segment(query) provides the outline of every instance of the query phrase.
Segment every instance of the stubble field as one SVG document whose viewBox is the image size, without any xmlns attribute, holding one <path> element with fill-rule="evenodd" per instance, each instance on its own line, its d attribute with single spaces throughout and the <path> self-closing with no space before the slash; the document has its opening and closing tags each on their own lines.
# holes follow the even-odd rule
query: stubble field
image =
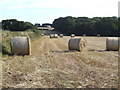
<svg viewBox="0 0 120 90">
<path fill-rule="evenodd" d="M 62 38 L 58 38 L 50 39 L 49 36 L 45 36 L 38 38 L 31 43 L 31 55 L 29 56 L 12 56 L 4 57 L 3 60 L 3 87 L 25 88 L 62 88 L 60 87 L 69 88 L 90 88 L 88 87 L 95 88 L 117 88 L 118 84 L 118 52 L 116 51 L 106 51 L 106 37 L 84 37 L 87 41 L 87 45 L 86 50 L 82 52 L 76 51 L 69 51 L 68 48 L 68 42 L 71 37 L 69 36 L 65 36 Z"/>
</svg>

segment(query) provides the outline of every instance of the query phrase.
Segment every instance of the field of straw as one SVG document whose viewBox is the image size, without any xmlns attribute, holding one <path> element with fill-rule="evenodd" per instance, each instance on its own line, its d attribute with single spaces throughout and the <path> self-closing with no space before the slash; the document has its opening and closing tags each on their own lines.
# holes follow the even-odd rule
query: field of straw
<svg viewBox="0 0 120 90">
<path fill-rule="evenodd" d="M 87 45 L 86 50 L 82 52 L 76 51 L 69 51 L 68 48 L 68 42 L 71 37 L 69 36 L 65 36 L 62 38 L 54 38 L 50 39 L 49 36 L 43 36 L 39 38 L 38 38 L 33 41 L 32 40 L 31 49 L 31 55 L 25 56 L 16 56 L 18 55 L 12 56 L 9 55 L 3 56 L 2 62 L 3 68 L 2 72 L 3 74 L 2 86 L 6 88 L 8 87 L 21 88 L 117 88 L 118 86 L 118 52 L 116 51 L 106 51 L 106 37 L 84 37 L 87 41 Z"/>
</svg>

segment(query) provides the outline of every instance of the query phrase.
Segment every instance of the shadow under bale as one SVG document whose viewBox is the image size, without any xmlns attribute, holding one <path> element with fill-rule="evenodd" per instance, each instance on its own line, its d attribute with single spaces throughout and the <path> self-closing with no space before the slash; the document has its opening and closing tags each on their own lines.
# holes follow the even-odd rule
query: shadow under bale
<svg viewBox="0 0 120 90">
<path fill-rule="evenodd" d="M 96 51 L 97 52 L 106 52 L 106 50 L 101 50 L 89 49 L 88 51 L 92 52 Z"/>
<path fill-rule="evenodd" d="M 79 52 L 76 50 L 67 50 L 63 51 L 53 51 L 51 52 L 60 53 L 64 53 L 75 52 Z"/>
</svg>

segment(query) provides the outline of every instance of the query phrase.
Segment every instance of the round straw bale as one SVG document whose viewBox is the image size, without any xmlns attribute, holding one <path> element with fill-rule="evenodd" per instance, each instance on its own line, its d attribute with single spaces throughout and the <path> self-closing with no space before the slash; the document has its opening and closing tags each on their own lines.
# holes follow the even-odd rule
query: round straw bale
<svg viewBox="0 0 120 90">
<path fill-rule="evenodd" d="M 83 34 L 83 36 L 86 36 L 86 34 Z"/>
<path fill-rule="evenodd" d="M 58 38 L 58 34 L 54 34 L 54 38 Z"/>
<path fill-rule="evenodd" d="M 75 37 L 75 34 L 71 34 L 71 37 Z"/>
<path fill-rule="evenodd" d="M 60 37 L 63 37 L 63 34 L 60 34 Z"/>
<path fill-rule="evenodd" d="M 10 47 L 11 45 L 11 54 L 14 55 L 14 54 L 19 55 L 30 55 L 31 53 L 31 47 L 30 38 L 29 37 L 25 37 L 17 36 L 19 37 L 15 37 L 11 38 Z"/>
<path fill-rule="evenodd" d="M 41 35 L 44 36 L 44 34 Z"/>
<path fill-rule="evenodd" d="M 86 46 L 87 43 L 85 39 L 81 38 L 71 38 L 68 43 L 69 50 L 76 50 L 81 51 L 85 50 Z"/>
<path fill-rule="evenodd" d="M 50 38 L 54 38 L 54 34 L 50 34 Z"/>
<path fill-rule="evenodd" d="M 106 50 L 109 50 L 107 51 L 112 50 L 115 51 L 113 50 L 118 51 L 119 49 L 118 38 L 114 37 L 109 37 L 107 38 L 106 39 Z"/>
<path fill-rule="evenodd" d="M 100 34 L 97 34 L 97 37 L 100 37 Z"/>
</svg>

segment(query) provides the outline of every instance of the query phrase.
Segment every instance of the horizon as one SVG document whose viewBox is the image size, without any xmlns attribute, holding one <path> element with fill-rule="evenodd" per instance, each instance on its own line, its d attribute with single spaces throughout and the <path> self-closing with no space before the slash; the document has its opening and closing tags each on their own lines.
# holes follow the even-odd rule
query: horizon
<svg viewBox="0 0 120 90">
<path fill-rule="evenodd" d="M 31 23 L 34 24 L 38 24 L 42 25 L 43 24 L 48 23 L 50 22 L 38 23 L 40 22 L 34 23 L 30 22 Z M 116 17 L 119 18 L 117 16 L 110 16 L 112 17 Z M 16 20 L 21 21 L 22 21 L 24 20 L 20 20 L 16 19 Z M 82 17 L 86 17 L 88 16 L 80 16 Z M 87 17 L 89 18 L 93 18 L 95 17 Z M 3 19 L 6 20 L 11 20 L 9 19 Z M 25 22 L 29 22 L 30 21 L 23 21 Z M 61 18 L 59 17 L 55 19 Z M 16 18 L 12 18 L 10 19 L 14 19 Z M 53 22 L 55 20 L 54 18 Z M 79 17 L 74 17 L 77 18 Z M 54 22 L 50 23 L 51 24 Z M 103 18 L 102 16 L 101 18 Z M 0 22 L 2 22 L 1 20 Z M 67 16 L 66 15 L 66 17 L 67 17 Z M 73 16 L 72 15 L 72 17 L 73 17 Z M 64 17 L 63 16 L 63 18 L 64 18 Z"/>
<path fill-rule="evenodd" d="M 86 0 L 66 0 L 62 1 L 52 0 L 19 0 L 20 1 L 12 0 L 8 0 L 10 1 L 4 0 L 0 0 L 1 1 L 0 6 L 1 4 L 0 10 L 1 10 L 0 14 L 2 15 L 0 19 L 0 21 L 8 19 L 16 19 L 20 21 L 31 22 L 32 24 L 39 23 L 41 24 L 46 23 L 51 23 L 56 19 L 60 17 L 72 16 L 73 17 L 86 17 L 90 18 L 97 17 L 114 17 L 114 16 L 118 17 L 118 4 L 119 0 L 103 0 L 99 1 L 93 0 L 90 1 Z"/>
</svg>

